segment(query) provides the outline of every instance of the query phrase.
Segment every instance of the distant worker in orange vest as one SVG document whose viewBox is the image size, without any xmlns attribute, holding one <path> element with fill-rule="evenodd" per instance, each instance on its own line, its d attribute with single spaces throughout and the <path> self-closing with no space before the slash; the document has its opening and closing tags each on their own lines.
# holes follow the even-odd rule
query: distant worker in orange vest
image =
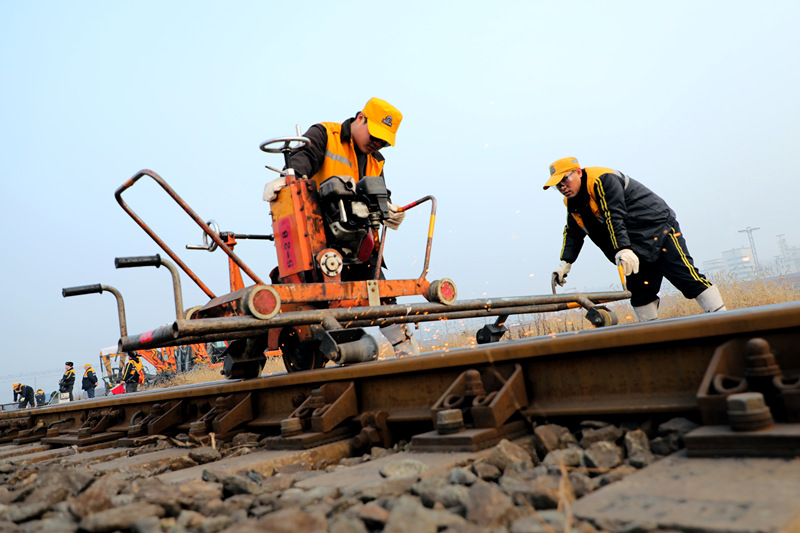
<svg viewBox="0 0 800 533">
<path fill-rule="evenodd" d="M 379 150 L 395 144 L 396 135 L 403 116 L 394 106 L 379 98 L 371 98 L 362 110 L 342 123 L 325 122 L 312 125 L 304 135 L 312 143 L 292 153 L 291 164 L 298 178 L 305 176 L 315 181 L 318 187 L 327 179 L 337 175 L 352 179 L 354 184 L 364 177 L 383 176 L 384 157 Z M 400 357 L 419 354 L 419 345 L 406 323 L 380 327 L 381 331 L 393 347 L 395 354 Z M 342 281 L 358 281 L 372 279 L 377 259 L 376 248 L 363 263 L 346 265 L 341 275 Z M 397 211 L 397 206 L 389 203 L 391 218 L 383 222 L 386 226 L 396 230 L 406 214 Z M 395 298 L 381 300 L 385 304 L 397 303 Z M 381 271 L 381 279 L 385 279 Z"/>
<path fill-rule="evenodd" d="M 705 313 L 726 310 L 720 291 L 694 265 L 674 212 L 664 200 L 642 184 L 617 170 L 601 167 L 581 167 L 575 157 L 567 157 L 555 161 L 550 167 L 550 176 L 543 188 L 555 187 L 563 196 L 568 211 L 559 265 L 552 275 L 555 282 L 562 286 L 572 265 L 577 258 L 587 234 L 609 260 L 622 268 L 631 297 L 630 303 L 639 322 L 658 319 L 659 293 L 663 278 L 667 278 L 687 299 L 695 299 Z"/>
</svg>

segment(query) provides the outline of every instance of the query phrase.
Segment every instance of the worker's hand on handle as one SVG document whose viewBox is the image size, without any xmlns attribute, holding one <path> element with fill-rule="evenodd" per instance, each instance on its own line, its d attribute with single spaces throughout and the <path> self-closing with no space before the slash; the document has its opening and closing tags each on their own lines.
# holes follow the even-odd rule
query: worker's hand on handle
<svg viewBox="0 0 800 533">
<path fill-rule="evenodd" d="M 564 261 L 561 261 L 558 267 L 552 272 L 552 277 L 556 284 L 563 286 L 566 282 L 566 278 L 571 268 L 571 264 Z"/>
<path fill-rule="evenodd" d="M 393 203 L 389 203 L 390 215 L 389 219 L 384 220 L 384 225 L 391 229 L 397 230 L 400 225 L 404 219 L 405 215 L 405 212 L 397 210 L 401 207 Z"/>
<path fill-rule="evenodd" d="M 624 274 L 627 276 L 638 273 L 639 269 L 639 258 L 631 249 L 620 249 L 615 256 L 615 264 L 622 266 Z"/>
</svg>

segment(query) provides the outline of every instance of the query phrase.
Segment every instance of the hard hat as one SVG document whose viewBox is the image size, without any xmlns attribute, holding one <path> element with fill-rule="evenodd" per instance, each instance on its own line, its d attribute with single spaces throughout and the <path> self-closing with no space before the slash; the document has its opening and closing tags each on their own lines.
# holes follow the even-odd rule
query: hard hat
<svg viewBox="0 0 800 533">
<path fill-rule="evenodd" d="M 88 363 L 84 365 L 84 368 L 89 368 L 91 367 L 91 363 Z"/>
<path fill-rule="evenodd" d="M 13 383 L 12 388 L 16 388 L 19 387 L 20 384 L 18 383 Z"/>
</svg>

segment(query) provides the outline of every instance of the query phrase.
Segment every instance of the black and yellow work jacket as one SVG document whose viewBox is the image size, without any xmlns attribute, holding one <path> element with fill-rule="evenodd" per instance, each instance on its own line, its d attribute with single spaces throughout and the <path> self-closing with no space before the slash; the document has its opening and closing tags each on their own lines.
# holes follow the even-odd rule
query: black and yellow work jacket
<svg viewBox="0 0 800 533">
<path fill-rule="evenodd" d="M 27 399 L 33 402 L 34 396 L 34 392 L 33 388 L 27 385 L 21 384 L 18 388 L 13 389 L 14 397 L 14 403 L 18 400 Z"/>
<path fill-rule="evenodd" d="M 59 382 L 59 392 L 69 392 L 73 390 L 75 379 L 75 374 L 74 369 L 71 368 L 65 372 Z"/>
<path fill-rule="evenodd" d="M 129 358 L 123 370 L 122 380 L 127 383 L 143 383 L 144 381 L 143 365 L 140 360 L 134 360 Z"/>
<path fill-rule="evenodd" d="M 94 370 L 89 366 L 85 371 L 84 375 L 82 379 L 82 390 L 90 390 L 95 388 L 98 383 L 98 379 Z"/>
<path fill-rule="evenodd" d="M 562 245 L 561 260 L 574 264 L 583 245 L 584 238 L 588 235 L 610 261 L 614 262 L 615 255 L 620 249 L 630 248 L 643 260 L 652 262 L 657 259 L 663 242 L 675 220 L 675 214 L 665 201 L 642 184 L 618 171 L 602 167 L 588 167 L 583 170 L 580 192 L 573 198 L 564 198 L 568 213 Z"/>
<path fill-rule="evenodd" d="M 311 177 L 316 183 L 318 188 L 323 181 L 333 176 L 351 176 L 357 183 L 362 176 L 383 176 L 383 166 L 385 161 L 380 152 L 365 154 L 360 151 L 352 138 L 351 131 L 351 124 L 355 120 L 351 118 L 341 124 L 330 122 L 326 122 L 313 125 L 304 135 L 311 141 L 310 145 L 299 149 L 291 155 L 290 164 L 296 175 Z"/>
</svg>

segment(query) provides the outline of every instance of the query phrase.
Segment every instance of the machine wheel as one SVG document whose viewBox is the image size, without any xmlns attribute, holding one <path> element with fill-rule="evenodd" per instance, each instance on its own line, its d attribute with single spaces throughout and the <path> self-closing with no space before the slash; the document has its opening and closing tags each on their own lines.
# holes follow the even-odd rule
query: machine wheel
<svg viewBox="0 0 800 533">
<path fill-rule="evenodd" d="M 327 359 L 319 349 L 319 342 L 315 340 L 301 341 L 297 331 L 293 328 L 284 328 L 279 335 L 279 346 L 281 350 L 284 363 L 287 372 L 303 371 L 315 369 L 323 367 Z"/>
<path fill-rule="evenodd" d="M 615 314 L 611 311 L 603 307 L 595 306 L 587 311 L 586 318 L 588 320 L 596 327 L 604 327 L 618 324 L 618 320 Z"/>
</svg>

